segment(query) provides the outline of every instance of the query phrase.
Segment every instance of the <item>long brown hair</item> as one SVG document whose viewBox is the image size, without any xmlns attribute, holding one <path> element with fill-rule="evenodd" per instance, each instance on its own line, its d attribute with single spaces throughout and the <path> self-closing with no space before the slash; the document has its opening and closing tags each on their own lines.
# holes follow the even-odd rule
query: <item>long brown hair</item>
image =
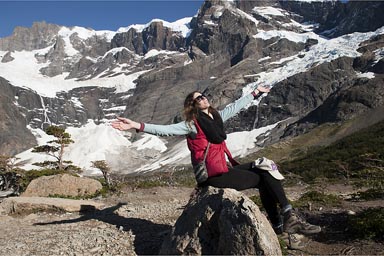
<svg viewBox="0 0 384 256">
<path fill-rule="evenodd" d="M 186 98 L 184 102 L 184 108 L 183 112 L 185 120 L 188 122 L 192 121 L 193 119 L 197 118 L 197 117 L 199 113 L 199 108 L 195 106 L 196 104 L 194 103 L 196 103 L 193 97 L 195 93 L 202 93 L 199 91 L 194 91 L 190 93 L 189 93 Z M 209 109 L 209 113 L 217 112 L 214 108 L 210 106 Z"/>
</svg>

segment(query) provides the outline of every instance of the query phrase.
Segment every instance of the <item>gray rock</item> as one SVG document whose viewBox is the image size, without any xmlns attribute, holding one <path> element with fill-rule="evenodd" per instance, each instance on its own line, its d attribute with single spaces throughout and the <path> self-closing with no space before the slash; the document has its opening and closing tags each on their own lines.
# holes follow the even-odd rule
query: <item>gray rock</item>
<svg viewBox="0 0 384 256">
<path fill-rule="evenodd" d="M 26 190 L 22 195 L 30 197 L 33 196 L 48 196 L 52 195 L 73 196 L 81 196 L 92 195 L 101 190 L 102 186 L 100 182 L 94 179 L 83 177 L 77 177 L 67 174 L 59 174 L 61 175 L 43 176 L 31 181 Z"/>
<path fill-rule="evenodd" d="M 10 197 L 3 200 L 0 205 L 0 213 L 5 214 L 25 214 L 34 212 L 39 211 L 57 211 L 74 212 L 78 212 L 99 209 L 99 210 L 103 208 L 104 204 L 88 200 L 78 200 L 58 198 L 36 197 Z"/>
<path fill-rule="evenodd" d="M 196 254 L 233 255 L 281 255 L 281 249 L 276 235 L 266 217 L 261 213 L 259 209 L 250 199 L 240 192 L 232 189 L 222 189 L 210 187 L 206 187 L 201 189 L 189 202 L 186 206 L 182 214 L 176 222 L 170 234 L 163 242 L 160 254 L 178 255 L 183 254 Z"/>
<path fill-rule="evenodd" d="M 31 28 L 19 27 L 15 28 L 12 35 L 4 38 L 0 38 L 0 49 L 8 51 L 20 51 L 25 50 L 29 51 L 37 49 L 42 49 L 47 47 L 52 44 L 53 40 L 56 36 L 61 27 L 57 25 L 53 24 L 49 24 L 45 22 L 34 22 Z"/>
<path fill-rule="evenodd" d="M 8 51 L 3 57 L 1 61 L 3 63 L 10 62 L 14 60 L 14 58 L 12 56 L 10 51 Z"/>
<path fill-rule="evenodd" d="M 65 43 L 63 39 L 59 36 L 55 37 L 55 41 L 54 45 L 45 56 L 45 60 L 50 62 L 49 66 L 39 69 L 42 74 L 47 76 L 52 77 L 62 74 L 63 71 L 66 71 L 66 66 L 64 61 L 65 57 Z"/>
</svg>

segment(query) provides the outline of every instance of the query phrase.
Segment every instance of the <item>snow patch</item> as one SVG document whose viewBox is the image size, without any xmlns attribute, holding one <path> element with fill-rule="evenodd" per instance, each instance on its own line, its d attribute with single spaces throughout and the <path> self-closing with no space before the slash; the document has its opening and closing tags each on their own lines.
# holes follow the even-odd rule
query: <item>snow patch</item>
<svg viewBox="0 0 384 256">
<path fill-rule="evenodd" d="M 185 17 L 187 18 L 180 19 L 174 22 L 169 22 L 159 19 L 154 19 L 149 22 L 149 23 L 142 25 L 144 24 L 136 24 L 125 27 L 119 28 L 117 32 L 120 33 L 127 32 L 130 28 L 134 29 L 138 32 L 141 32 L 148 27 L 154 22 L 162 22 L 164 26 L 172 29 L 172 31 L 179 32 L 181 33 L 183 37 L 188 37 L 191 31 L 189 24 L 192 19 L 192 17 Z"/>
<path fill-rule="evenodd" d="M 313 38 L 319 40 L 320 38 L 319 36 L 314 33 L 311 32 L 307 33 L 298 33 L 290 31 L 277 30 L 273 30 L 267 31 L 259 30 L 260 32 L 252 37 L 257 38 L 259 38 L 264 40 L 268 40 L 275 37 L 282 38 L 284 38 L 290 41 L 298 43 L 305 43 L 308 39 Z"/>
<path fill-rule="evenodd" d="M 165 146 L 165 142 L 158 137 L 150 134 L 143 134 L 143 138 L 133 143 L 132 146 L 137 148 L 137 150 L 149 149 L 153 149 L 158 151 L 163 152 L 167 150 L 167 147 Z"/>
<path fill-rule="evenodd" d="M 372 79 L 375 78 L 375 73 L 371 72 L 362 73 L 360 72 L 356 72 L 357 77 L 364 78 Z"/>
<path fill-rule="evenodd" d="M 274 69 L 270 71 L 261 72 L 253 75 L 258 78 L 258 81 L 247 84 L 243 89 L 243 95 L 246 95 L 250 93 L 260 84 L 264 84 L 272 87 L 277 83 L 287 78 L 299 73 L 304 72 L 314 67 L 326 62 L 330 62 L 340 57 L 344 56 L 354 58 L 362 55 L 356 50 L 360 47 L 360 43 L 378 35 L 384 34 L 384 27 L 382 27 L 373 32 L 363 33 L 357 32 L 332 39 L 327 39 L 319 37 L 317 38 L 318 44 L 314 45 L 310 48 L 301 52 L 296 56 L 291 56 L 280 60 L 279 63 L 285 63 L 285 65 Z M 297 34 L 292 32 L 288 32 L 284 34 L 286 35 L 290 33 Z"/>
<path fill-rule="evenodd" d="M 285 11 L 281 9 L 269 6 L 267 7 L 255 7 L 251 10 L 254 12 L 266 18 L 270 19 L 273 17 L 267 17 L 270 16 L 285 16 L 285 14 L 283 14 Z"/>
<path fill-rule="evenodd" d="M 56 93 L 63 91 L 68 91 L 80 87 L 91 87 L 95 86 L 111 88 L 116 88 L 116 92 L 125 92 L 131 89 L 135 88 L 136 84 L 134 82 L 140 75 L 149 71 L 142 71 L 127 75 L 122 74 L 117 76 L 97 78 L 83 81 L 76 81 L 76 79 L 64 79 L 69 75 L 66 73 L 52 77 L 42 75 L 39 70 L 47 65 L 46 63 L 38 63 L 35 57 L 36 53 L 40 54 L 48 50 L 46 47 L 45 49 L 32 51 L 16 51 L 12 53 L 14 60 L 7 63 L 0 62 L 0 75 L 9 81 L 14 86 L 25 88 L 35 91 L 39 95 L 52 98 L 56 97 Z"/>
<path fill-rule="evenodd" d="M 66 130 L 71 136 L 74 143 L 70 144 L 65 150 L 64 157 L 66 159 L 71 159 L 74 165 L 79 166 L 85 170 L 85 171 L 94 170 L 92 166 L 92 161 L 102 160 L 106 160 L 107 154 L 112 153 L 119 154 L 118 150 L 120 146 L 127 147 L 131 146 L 131 142 L 123 136 L 125 134 L 114 129 L 108 124 L 104 123 L 97 125 L 90 119 L 89 122 L 84 126 L 78 128 L 72 127 L 67 128 Z"/>
<path fill-rule="evenodd" d="M 148 58 L 156 56 L 162 54 L 168 55 L 172 54 L 176 54 L 180 52 L 175 51 L 171 51 L 161 50 L 160 51 L 155 49 L 153 49 L 151 50 L 145 54 L 144 59 L 148 59 Z"/>
<path fill-rule="evenodd" d="M 256 139 L 259 135 L 264 134 L 276 127 L 276 126 L 279 122 L 276 123 L 265 127 L 264 127 L 256 129 L 249 131 L 236 132 L 228 134 L 226 143 L 233 157 L 238 157 L 236 156 L 242 157 L 246 156 L 249 151 L 250 150 L 256 147 L 256 143 L 257 141 Z"/>
<path fill-rule="evenodd" d="M 117 47 L 115 48 L 114 48 L 108 51 L 104 54 L 102 58 L 106 58 L 109 54 L 116 55 L 116 54 L 121 52 L 125 50 L 129 52 L 133 52 L 132 51 L 125 47 Z"/>
</svg>

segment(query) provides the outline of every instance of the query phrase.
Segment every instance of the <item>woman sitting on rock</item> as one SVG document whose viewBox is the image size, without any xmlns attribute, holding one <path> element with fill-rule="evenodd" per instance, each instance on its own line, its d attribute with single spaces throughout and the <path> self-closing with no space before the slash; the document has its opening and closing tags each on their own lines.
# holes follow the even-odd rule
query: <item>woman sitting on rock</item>
<svg viewBox="0 0 384 256">
<path fill-rule="evenodd" d="M 136 122 L 132 120 L 124 118 L 119 118 L 112 123 L 112 127 L 122 131 L 132 129 L 160 136 L 185 135 L 187 136 L 188 147 L 191 152 L 192 165 L 195 166 L 200 162 L 205 160 L 206 167 L 208 175 L 207 179 L 199 183 L 199 186 L 211 186 L 219 188 L 232 188 L 240 191 L 251 188 L 258 188 L 262 203 L 266 211 L 274 229 L 277 234 L 286 233 L 290 234 L 299 232 L 305 234 L 313 234 L 322 231 L 319 226 L 312 225 L 301 219 L 293 212 L 292 207 L 289 203 L 281 183 L 282 176 L 276 168 L 273 168 L 268 171 L 258 168 L 260 160 L 244 164 L 240 164 L 233 159 L 226 145 L 225 141 L 227 137 L 224 128 L 223 123 L 230 118 L 234 116 L 243 108 L 253 100 L 258 98 L 262 93 L 268 93 L 270 89 L 260 86 L 252 92 L 252 93 L 238 100 L 233 104 L 229 105 L 219 112 L 211 106 L 206 96 L 197 91 L 190 93 L 186 98 L 184 104 L 184 111 L 185 121 L 169 125 L 160 125 Z M 290 245 L 292 247 L 300 247 L 299 243 Z M 226 163 L 226 155 L 230 163 Z M 294 238 L 290 237 L 291 244 Z"/>
</svg>

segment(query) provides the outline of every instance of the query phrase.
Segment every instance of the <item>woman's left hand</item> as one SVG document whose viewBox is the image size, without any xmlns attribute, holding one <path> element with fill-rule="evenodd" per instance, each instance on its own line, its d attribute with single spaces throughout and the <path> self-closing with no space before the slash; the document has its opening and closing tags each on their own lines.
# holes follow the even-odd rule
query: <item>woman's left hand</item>
<svg viewBox="0 0 384 256">
<path fill-rule="evenodd" d="M 266 93 L 270 92 L 270 88 L 261 86 L 260 84 L 255 91 L 257 93 Z"/>
</svg>

